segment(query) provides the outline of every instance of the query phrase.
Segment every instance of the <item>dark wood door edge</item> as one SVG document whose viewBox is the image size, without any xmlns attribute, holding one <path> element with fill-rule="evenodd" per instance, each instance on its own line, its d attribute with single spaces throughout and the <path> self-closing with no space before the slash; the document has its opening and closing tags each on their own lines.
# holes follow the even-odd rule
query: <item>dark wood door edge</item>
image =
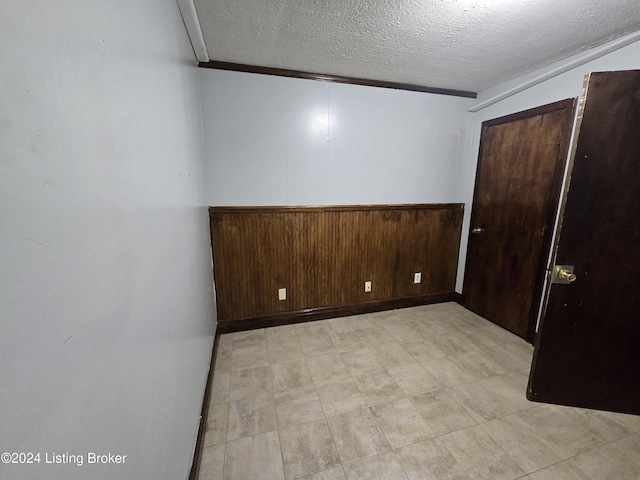
<svg viewBox="0 0 640 480">
<path fill-rule="evenodd" d="M 300 71 L 294 70 L 226 62 L 218 61 L 211 61 L 207 62 L 199 62 L 198 67 L 242 72 L 295 78 L 346 84 L 386 88 L 454 96 L 469 98 L 477 98 L 477 92 L 450 89 L 387 81 L 349 77 Z"/>
<path fill-rule="evenodd" d="M 200 421 L 197 436 L 189 479 L 190 480 L 197 480 L 198 478 L 201 459 L 204 443 L 204 439 L 207 423 L 207 417 L 211 393 L 213 376 L 215 365 L 216 356 L 218 348 L 220 333 L 220 329 L 216 326 L 216 330 L 210 363 L 210 367 L 207 379 L 203 401 L 201 412 Z"/>
<path fill-rule="evenodd" d="M 262 316 L 222 322 L 218 323 L 218 330 L 221 334 L 300 323 L 324 319 L 348 316 L 415 306 L 454 301 L 454 291 L 445 293 L 432 294 L 369 302 L 349 305 L 325 307 L 289 312 L 285 312 Z"/>
<path fill-rule="evenodd" d="M 547 264 L 549 255 L 553 246 L 553 231 L 560 203 L 565 170 L 567 164 L 576 106 L 577 98 L 571 98 L 551 104 L 547 108 L 565 109 L 565 126 L 563 130 L 558 152 L 559 157 L 557 161 L 546 214 L 544 234 L 542 244 L 541 257 L 538 266 L 534 288 L 533 300 L 529 316 L 529 320 L 525 340 L 532 345 L 535 338 L 535 330 L 540 309 L 540 304 L 544 294 L 544 286 L 547 273 Z"/>
</svg>

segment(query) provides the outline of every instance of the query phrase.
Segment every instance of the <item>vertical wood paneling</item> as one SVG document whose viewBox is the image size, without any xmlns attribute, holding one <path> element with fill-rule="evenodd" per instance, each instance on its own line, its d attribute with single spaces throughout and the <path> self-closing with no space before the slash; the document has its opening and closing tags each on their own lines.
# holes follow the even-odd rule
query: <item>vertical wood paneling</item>
<svg viewBox="0 0 640 480">
<path fill-rule="evenodd" d="M 221 322 L 328 307 L 354 305 L 370 302 L 453 292 L 455 280 L 463 211 L 463 204 L 434 205 L 362 206 L 355 207 L 210 207 L 211 231 L 219 318 Z M 278 300 L 278 288 L 287 288 L 287 300 Z M 413 284 L 414 272 L 422 272 L 422 284 Z M 364 281 L 372 281 L 372 292 L 364 293 Z"/>
</svg>

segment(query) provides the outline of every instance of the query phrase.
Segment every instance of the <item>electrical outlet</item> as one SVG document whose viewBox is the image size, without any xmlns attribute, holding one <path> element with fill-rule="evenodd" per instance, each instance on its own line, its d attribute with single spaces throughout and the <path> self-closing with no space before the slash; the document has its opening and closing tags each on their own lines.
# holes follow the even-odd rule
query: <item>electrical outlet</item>
<svg viewBox="0 0 640 480">
<path fill-rule="evenodd" d="M 278 296 L 279 300 L 286 300 L 286 288 L 279 288 L 278 291 Z"/>
<path fill-rule="evenodd" d="M 369 292 L 371 292 L 372 288 L 372 282 L 370 281 L 366 281 L 364 287 L 364 291 L 368 293 Z"/>
<path fill-rule="evenodd" d="M 416 272 L 414 275 L 414 279 L 413 283 L 416 284 L 422 283 L 421 282 L 421 272 Z"/>
</svg>

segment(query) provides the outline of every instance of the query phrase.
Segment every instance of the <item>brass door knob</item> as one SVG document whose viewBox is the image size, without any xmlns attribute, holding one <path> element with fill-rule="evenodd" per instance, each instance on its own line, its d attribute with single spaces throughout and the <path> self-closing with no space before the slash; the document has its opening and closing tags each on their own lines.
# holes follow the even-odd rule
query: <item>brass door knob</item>
<svg viewBox="0 0 640 480">
<path fill-rule="evenodd" d="M 575 281 L 577 277 L 576 276 L 576 275 L 568 270 L 564 269 L 560 269 L 557 274 L 558 278 L 562 280 L 566 281 L 570 283 Z"/>
</svg>

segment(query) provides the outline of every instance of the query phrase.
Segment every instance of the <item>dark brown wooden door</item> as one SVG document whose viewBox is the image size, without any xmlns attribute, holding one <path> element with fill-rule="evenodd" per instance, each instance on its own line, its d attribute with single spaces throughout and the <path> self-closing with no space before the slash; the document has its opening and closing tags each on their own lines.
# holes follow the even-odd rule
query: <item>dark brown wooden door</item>
<svg viewBox="0 0 640 480">
<path fill-rule="evenodd" d="M 588 78 L 581 102 L 581 119 L 561 231 L 559 236 L 556 264 L 574 265 L 577 279 L 571 284 L 552 284 L 536 342 L 528 392 L 530 400 L 630 413 L 640 414 L 640 71 L 592 73 Z"/>
<path fill-rule="evenodd" d="M 466 307 L 482 316 L 527 339 L 531 342 L 541 296 L 554 222 L 558 205 L 573 119 L 574 99 L 569 99 L 483 123 L 470 229 L 463 294 Z"/>
</svg>

